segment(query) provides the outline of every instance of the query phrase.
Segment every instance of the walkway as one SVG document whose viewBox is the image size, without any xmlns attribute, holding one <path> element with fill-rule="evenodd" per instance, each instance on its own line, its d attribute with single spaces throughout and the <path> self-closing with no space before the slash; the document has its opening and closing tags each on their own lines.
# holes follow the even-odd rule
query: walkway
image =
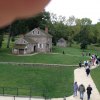
<svg viewBox="0 0 100 100">
<path fill-rule="evenodd" d="M 91 100 L 100 100 L 100 95 L 92 79 L 91 75 L 90 75 L 87 77 L 85 70 L 85 68 L 83 67 L 81 68 L 79 68 L 75 69 L 74 74 L 74 81 L 78 81 L 77 82 L 80 86 L 80 84 L 84 84 L 84 85 L 86 89 L 89 84 L 93 87 L 91 88 L 93 88 L 91 96 Z M 66 100 L 80 100 L 79 94 L 79 92 L 77 97 L 75 97 L 71 96 L 66 98 Z M 87 100 L 87 96 L 86 91 L 84 95 L 84 100 Z M 92 66 L 92 70 L 94 68 L 96 68 L 96 66 Z M 61 97 L 59 100 L 63 100 Z M 56 100 L 58 99 L 54 99 L 52 100 Z"/>
<path fill-rule="evenodd" d="M 85 86 L 85 89 L 88 85 L 89 84 L 92 86 L 93 90 L 91 96 L 91 100 L 100 100 L 100 95 L 92 79 L 90 75 L 89 74 L 88 78 L 85 72 L 85 68 L 83 67 L 81 68 L 79 68 L 75 69 L 74 74 L 74 80 L 77 81 L 78 84 L 80 85 L 82 82 Z M 41 98 L 42 99 L 38 98 L 30 98 L 32 99 L 28 98 L 22 98 L 16 97 L 15 99 L 12 97 L 8 97 L 0 96 L 0 100 L 44 100 Z M 79 93 L 77 97 L 75 97 L 71 96 L 66 98 L 66 100 L 80 100 L 79 95 Z M 64 100 L 64 98 L 54 98 L 51 100 Z M 84 100 L 87 100 L 87 96 L 85 91 L 84 98 Z M 95 68 L 95 66 L 94 66 L 91 68 Z"/>
<path fill-rule="evenodd" d="M 62 67 L 67 66 L 70 67 L 68 66 L 78 67 L 80 65 L 72 65 L 60 64 L 52 64 L 40 63 L 28 63 L 22 62 L 24 63 L 20 62 L 0 62 L 0 64 L 5 64 L 18 65 L 22 65 L 26 66 L 24 65 L 29 66 L 27 65 L 32 66 L 48 66 L 55 67 L 53 66 L 61 67 L 64 66 Z"/>
</svg>

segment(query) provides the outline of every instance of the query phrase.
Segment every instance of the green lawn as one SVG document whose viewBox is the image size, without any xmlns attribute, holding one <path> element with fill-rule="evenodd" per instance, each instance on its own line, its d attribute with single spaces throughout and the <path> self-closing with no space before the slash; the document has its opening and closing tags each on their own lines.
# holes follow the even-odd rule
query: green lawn
<svg viewBox="0 0 100 100">
<path fill-rule="evenodd" d="M 100 75 L 100 66 L 97 68 L 92 70 L 91 74 L 94 81 L 100 93 L 100 77 L 99 79 Z"/>
<path fill-rule="evenodd" d="M 83 49 L 82 51 L 79 47 L 73 46 L 71 47 L 61 48 L 57 47 L 53 47 L 53 52 L 57 52 L 62 53 L 62 51 L 65 51 L 65 54 L 70 54 L 74 56 L 76 55 L 81 56 L 81 55 L 83 51 Z M 87 55 L 85 54 L 90 52 L 92 54 L 98 54 L 100 57 L 100 47 L 96 48 L 98 47 L 92 46 L 88 46 L 88 49 L 84 50 L 84 54 Z"/>
<path fill-rule="evenodd" d="M 83 52 L 80 48 L 79 50 L 79 45 L 74 44 L 73 46 L 72 44 L 72 47 L 61 48 L 53 46 L 53 48 L 52 53 L 56 53 L 58 54 L 39 54 L 31 56 L 20 56 L 12 55 L 11 50 L 12 52 L 11 48 L 13 44 L 11 41 L 10 48 L 11 49 L 7 49 L 6 47 L 7 41 L 7 36 L 5 36 L 5 38 L 3 42 L 3 47 L 4 48 L 0 49 L 0 62 L 21 62 L 36 63 L 40 63 L 55 64 L 62 64 L 75 65 L 79 63 L 81 61 L 88 60 L 89 58 L 88 56 L 84 56 L 83 58 L 82 53 Z M 91 52 L 91 54 L 96 54 L 100 55 L 100 53 L 98 50 L 97 52 L 97 47 L 91 46 L 93 47 L 89 46 L 89 50 L 85 50 L 85 53 L 83 54 L 86 54 L 86 52 Z M 63 55 L 62 53 L 64 50 L 65 54 Z"/>
<path fill-rule="evenodd" d="M 8 94 L 8 93 L 14 95 L 16 94 L 16 89 L 17 87 L 20 88 L 19 91 L 19 95 L 29 95 L 30 91 L 28 89 L 32 88 L 32 95 L 39 96 L 43 96 L 43 93 L 49 97 L 63 97 L 67 95 L 67 96 L 72 95 L 73 89 L 72 91 L 73 79 L 74 81 L 73 77 L 74 71 L 73 73 L 74 67 L 29 67 L 31 66 L 23 67 L 25 66 L 4 65 L 0 64 L 0 89 L 0 93 L 2 93 L 2 89 L 1 87 L 6 87 L 5 89 L 5 93 Z M 9 87 L 11 88 L 6 88 Z"/>
<path fill-rule="evenodd" d="M 21 62 L 36 63 L 42 63 L 57 64 L 66 64 L 73 65 L 78 64 L 81 59 L 83 61 L 90 58 L 86 56 L 83 57 L 81 54 L 82 53 L 80 49 L 70 48 L 63 48 L 65 49 L 61 48 L 55 48 L 57 47 L 53 48 L 53 52 L 52 53 L 59 53 L 57 54 L 50 54 L 50 53 L 48 54 L 44 54 L 40 53 L 42 54 L 38 54 L 31 56 L 20 56 L 12 55 L 11 53 L 11 49 L 1 49 L 0 52 L 0 62 Z M 62 50 L 66 51 L 65 52 L 65 54 L 62 54 Z"/>
<path fill-rule="evenodd" d="M 74 81 L 73 72 L 74 68 L 72 67 L 54 67 L 54 68 L 39 66 L 41 67 L 34 67 L 26 66 L 28 67 L 13 65 L 4 65 L 0 64 L 0 87 L 7 87 L 3 90 L 5 90 L 5 94 L 16 94 L 17 89 L 16 89 L 18 86 L 19 90 L 19 95 L 29 95 L 30 91 L 29 89 L 31 88 L 32 90 L 32 95 L 37 96 L 43 96 L 43 94 L 48 96 L 51 97 L 64 97 L 65 95 L 70 96 L 68 95 L 72 95 L 73 90 L 72 89 L 73 79 Z M 11 47 L 10 49 L 6 49 L 4 44 L 2 49 L 0 49 L 0 62 L 16 62 L 39 63 L 58 64 L 63 64 L 74 65 L 78 64 L 80 60 L 83 61 L 88 59 L 89 61 L 89 57 L 85 55 L 84 58 L 82 55 L 82 50 L 78 49 L 80 48 L 73 47 L 69 47 L 63 48 L 53 47 L 53 51 L 52 54 L 39 54 L 31 56 L 20 56 L 12 55 L 11 52 Z M 99 90 L 100 92 L 100 85 L 99 87 L 100 81 L 100 79 L 98 78 L 100 75 L 100 68 L 99 68 L 92 70 L 92 72 L 91 73 L 97 87 Z M 86 55 L 86 52 L 91 52 L 91 54 L 98 54 L 100 57 L 100 53 L 98 48 L 93 46 L 91 47 L 89 47 L 87 51 L 86 49 L 85 52 Z M 3 89 L 4 88 L 0 88 L 0 93 L 2 93 Z M 61 54 L 64 50 L 65 54 Z M 9 87 L 11 88 L 6 88 Z M 5 40 L 4 42 L 6 42 Z"/>
</svg>

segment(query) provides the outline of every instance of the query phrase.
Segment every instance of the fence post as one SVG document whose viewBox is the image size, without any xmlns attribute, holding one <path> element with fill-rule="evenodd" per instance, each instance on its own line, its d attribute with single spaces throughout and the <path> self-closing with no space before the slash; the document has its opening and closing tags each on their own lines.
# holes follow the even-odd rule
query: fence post
<svg viewBox="0 0 100 100">
<path fill-rule="evenodd" d="M 31 100 L 31 95 L 32 91 L 30 87 L 30 96 L 29 100 Z"/>
<path fill-rule="evenodd" d="M 4 95 L 4 86 L 3 88 L 3 97 Z"/>
<path fill-rule="evenodd" d="M 65 96 L 63 100 L 66 100 L 66 98 Z"/>
<path fill-rule="evenodd" d="M 15 96 L 14 95 L 14 100 L 15 100 Z"/>
<path fill-rule="evenodd" d="M 17 97 L 18 95 L 18 87 L 17 89 Z"/>
</svg>

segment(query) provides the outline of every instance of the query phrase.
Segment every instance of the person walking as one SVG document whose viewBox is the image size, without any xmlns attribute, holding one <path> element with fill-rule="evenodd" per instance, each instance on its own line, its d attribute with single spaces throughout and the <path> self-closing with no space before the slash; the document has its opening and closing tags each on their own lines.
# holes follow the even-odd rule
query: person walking
<svg viewBox="0 0 100 100">
<path fill-rule="evenodd" d="M 89 66 L 87 66 L 86 71 L 87 77 L 90 73 L 90 69 Z"/>
<path fill-rule="evenodd" d="M 89 85 L 88 84 L 87 91 L 87 100 L 90 100 L 91 90 L 92 92 L 92 87 Z"/>
<path fill-rule="evenodd" d="M 91 53 L 89 51 L 88 55 L 91 56 Z"/>
<path fill-rule="evenodd" d="M 85 86 L 82 84 L 81 84 L 78 89 L 78 90 L 80 93 L 80 99 L 83 100 L 85 90 Z"/>
<path fill-rule="evenodd" d="M 62 53 L 65 54 L 64 50 Z"/>
<path fill-rule="evenodd" d="M 82 66 L 82 62 L 80 60 L 79 65 L 80 69 Z"/>
<path fill-rule="evenodd" d="M 74 82 L 73 88 L 74 92 L 74 96 L 73 94 L 74 97 L 77 96 L 78 86 L 77 82 Z"/>
</svg>

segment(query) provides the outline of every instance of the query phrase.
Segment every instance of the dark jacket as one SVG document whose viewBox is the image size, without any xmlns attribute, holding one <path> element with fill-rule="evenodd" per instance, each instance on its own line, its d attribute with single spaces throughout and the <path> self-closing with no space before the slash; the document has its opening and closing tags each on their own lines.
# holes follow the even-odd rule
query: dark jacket
<svg viewBox="0 0 100 100">
<path fill-rule="evenodd" d="M 87 87 L 87 94 L 91 94 L 92 88 L 91 87 Z"/>
<path fill-rule="evenodd" d="M 80 61 L 79 66 L 80 67 L 82 67 L 82 63 Z"/>
<path fill-rule="evenodd" d="M 86 70 L 87 75 L 88 74 L 90 73 L 90 69 L 88 67 Z"/>
</svg>

